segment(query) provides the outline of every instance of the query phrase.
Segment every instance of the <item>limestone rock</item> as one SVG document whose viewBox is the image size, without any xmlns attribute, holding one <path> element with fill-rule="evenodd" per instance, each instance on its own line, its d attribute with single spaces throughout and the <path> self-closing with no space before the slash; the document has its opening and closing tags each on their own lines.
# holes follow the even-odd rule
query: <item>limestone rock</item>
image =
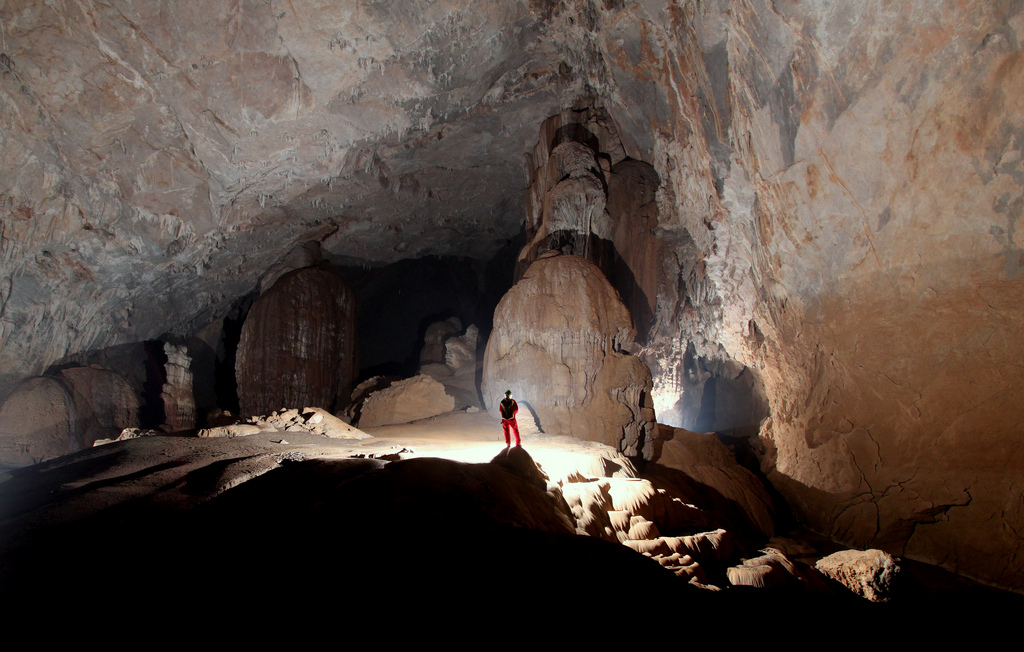
<svg viewBox="0 0 1024 652">
<path fill-rule="evenodd" d="M 247 424 L 234 424 L 232 425 L 222 426 L 206 429 L 200 429 L 197 434 L 198 437 L 205 438 L 238 437 L 256 434 L 262 431 L 257 425 Z"/>
<path fill-rule="evenodd" d="M 620 542 L 632 539 L 645 539 L 658 538 L 662 530 L 669 532 L 685 529 L 699 529 L 708 524 L 708 517 L 698 507 L 684 503 L 680 499 L 654 487 L 649 481 L 636 478 L 619 478 L 599 477 L 580 481 L 568 482 L 562 485 L 561 491 L 576 520 L 578 533 Z"/>
<path fill-rule="evenodd" d="M 60 376 L 66 380 L 75 399 L 78 436 L 84 446 L 89 447 L 95 440 L 111 437 L 118 433 L 118 441 L 125 430 L 139 427 L 139 400 L 129 382 L 119 373 L 96 366 L 67 368 L 61 371 Z"/>
<path fill-rule="evenodd" d="M 446 340 L 451 336 L 458 333 L 462 330 L 461 321 L 456 317 L 452 317 L 446 320 L 435 322 L 429 325 L 425 332 L 423 346 L 420 356 L 421 365 L 433 362 L 446 362 Z"/>
<path fill-rule="evenodd" d="M 403 423 L 439 415 L 454 409 L 454 399 L 446 393 L 443 385 L 426 375 L 421 375 L 395 383 L 386 389 L 372 393 L 363 404 L 359 424 L 359 428 L 364 428 Z"/>
<path fill-rule="evenodd" d="M 823 558 L 816 563 L 816 568 L 825 575 L 841 583 L 855 593 L 873 602 L 887 602 L 892 594 L 893 584 L 899 572 L 900 568 L 896 560 L 886 552 L 875 549 L 863 550 L 843 550 Z"/>
<path fill-rule="evenodd" d="M 446 392 L 455 399 L 455 409 L 476 408 L 481 407 L 477 377 L 478 366 L 477 349 L 479 331 L 477 327 L 471 324 L 462 335 L 455 335 L 459 331 L 446 330 L 441 342 L 443 353 L 439 362 L 422 363 L 427 357 L 427 350 L 432 336 L 437 338 L 438 332 L 431 333 L 434 327 L 454 328 L 457 319 L 453 318 L 443 322 L 438 322 L 429 327 L 420 366 L 420 373 L 428 375 L 444 385 Z"/>
<path fill-rule="evenodd" d="M 273 412 L 268 415 L 251 417 L 247 424 L 236 424 L 199 431 L 199 437 L 229 437 L 249 435 L 261 432 L 298 432 L 303 431 L 330 438 L 343 439 L 364 439 L 370 436 L 323 409 L 314 407 L 309 407 L 302 409 L 293 408 Z"/>
<path fill-rule="evenodd" d="M 759 555 L 745 559 L 742 564 L 730 567 L 726 571 L 730 583 L 735 586 L 748 586 L 760 588 L 782 588 L 806 590 L 817 593 L 831 593 L 823 576 L 817 570 L 792 561 L 783 551 L 770 547 L 761 550 Z"/>
<path fill-rule="evenodd" d="M 73 395 L 65 383 L 54 377 L 36 377 L 24 381 L 11 393 L 0 407 L 0 463 L 11 466 L 25 466 L 80 450 L 83 446 L 77 427 L 77 412 Z"/>
<path fill-rule="evenodd" d="M 0 464 L 21 466 L 63 455 L 92 446 L 96 440 L 108 439 L 125 429 L 138 426 L 138 399 L 127 380 L 112 370 L 92 366 L 64 368 L 57 377 L 37 377 L 24 382 L 0 405 Z"/>
<path fill-rule="evenodd" d="M 93 442 L 93 447 L 116 442 L 124 441 L 141 437 L 158 436 L 163 433 L 150 429 L 132 428 L 124 428 L 117 438 L 111 439 L 98 439 Z"/>
<path fill-rule="evenodd" d="M 602 442 L 633 455 L 653 456 L 653 412 L 649 403 L 651 376 L 645 364 L 624 351 L 632 344 L 631 318 L 613 288 L 594 265 L 578 257 L 548 253 L 536 261 L 518 283 L 506 294 L 495 311 L 494 325 L 484 357 L 483 392 L 488 409 L 496 412 L 499 399 L 506 389 L 512 389 L 514 399 L 529 403 L 544 431 Z"/>
<path fill-rule="evenodd" d="M 165 427 L 169 432 L 193 429 L 196 421 L 196 407 L 193 392 L 193 377 L 190 369 L 191 361 L 186 346 L 164 343 L 164 351 L 167 356 L 165 380 L 161 397 L 164 403 Z"/>
<path fill-rule="evenodd" d="M 309 407 L 303 410 L 304 425 L 306 429 L 315 434 L 322 434 L 328 438 L 349 439 L 364 439 L 371 436 L 323 409 L 314 407 Z"/>
<path fill-rule="evenodd" d="M 704 502 L 710 508 L 728 517 L 739 517 L 746 526 L 768 537 L 773 536 L 775 530 L 773 501 L 763 484 L 753 473 L 739 465 L 731 452 L 714 434 L 693 432 L 679 428 L 673 428 L 659 424 L 658 444 L 660 448 L 660 456 L 656 459 L 659 465 L 680 471 L 690 480 L 692 489 L 697 495 L 690 498 Z M 671 478 L 658 476 L 661 481 L 672 482 Z M 651 469 L 651 473 L 657 473 L 657 469 Z"/>
<path fill-rule="evenodd" d="M 326 266 L 297 270 L 284 275 L 252 307 L 243 326 L 238 349 L 236 371 L 242 413 L 246 415 L 264 414 L 288 405 L 313 405 L 333 409 L 339 397 L 347 397 L 355 374 L 355 308 L 351 292 L 343 281 Z"/>
<path fill-rule="evenodd" d="M 450 337 L 444 341 L 444 363 L 453 370 L 458 370 L 469 365 L 475 373 L 477 354 L 477 345 L 479 334 L 477 327 L 471 324 L 463 335 Z"/>
</svg>

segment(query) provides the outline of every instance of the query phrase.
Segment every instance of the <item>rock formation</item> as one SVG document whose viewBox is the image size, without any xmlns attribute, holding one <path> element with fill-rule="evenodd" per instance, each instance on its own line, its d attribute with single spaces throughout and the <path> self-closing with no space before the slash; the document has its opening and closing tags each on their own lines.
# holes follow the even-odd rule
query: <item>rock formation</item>
<svg viewBox="0 0 1024 652">
<path fill-rule="evenodd" d="M 77 413 L 73 396 L 66 384 L 53 377 L 35 377 L 23 382 L 6 398 L 0 410 L 0 463 L 11 466 L 24 466 L 79 450 L 83 447 L 77 426 Z"/>
<path fill-rule="evenodd" d="M 297 270 L 284 275 L 252 307 L 243 326 L 238 351 L 236 372 L 242 415 L 264 414 L 291 405 L 308 405 L 334 410 L 338 397 L 347 398 L 357 369 L 355 361 L 355 308 L 351 292 L 343 281 L 327 267 L 318 267 Z"/>
<path fill-rule="evenodd" d="M 455 409 L 477 408 L 481 406 L 477 373 L 479 368 L 477 351 L 478 347 L 479 329 L 471 324 L 462 335 L 456 335 L 459 330 L 451 330 L 455 325 L 451 319 L 445 322 L 438 322 L 428 327 L 424 349 L 424 354 L 421 358 L 420 373 L 428 375 L 443 385 L 446 392 L 455 399 Z M 427 363 L 423 362 L 429 358 L 439 358 L 439 360 Z M 428 348 L 431 352 L 428 357 Z"/>
<path fill-rule="evenodd" d="M 449 337 L 458 333 L 462 330 L 462 322 L 456 317 L 452 317 L 446 320 L 435 322 L 429 325 L 425 331 L 423 345 L 420 355 L 420 365 L 446 361 L 446 341 Z"/>
<path fill-rule="evenodd" d="M 271 267 L 302 243 L 319 242 L 325 259 L 365 267 L 434 255 L 489 258 L 527 231 L 521 274 L 548 248 L 573 247 L 605 271 L 634 317 L 658 415 L 672 426 L 746 434 L 763 470 L 803 523 L 847 544 L 931 562 L 1002 587 L 1024 591 L 1024 516 L 1018 506 L 1024 483 L 1024 368 L 1024 246 L 1020 243 L 1024 13 L 1019 2 L 672 1 L 383 0 L 347 5 L 306 0 L 283 3 L 68 3 L 9 0 L 0 7 L 0 397 L 22 396 L 21 382 L 100 351 L 175 336 L 185 340 L 237 309 Z"/>
<path fill-rule="evenodd" d="M 894 583 L 900 570 L 898 563 L 892 556 L 880 549 L 862 550 L 843 550 L 827 556 L 817 561 L 816 568 L 825 575 L 841 583 L 855 593 L 873 602 L 887 602 L 891 597 Z"/>
<path fill-rule="evenodd" d="M 454 399 L 446 393 L 443 385 L 429 376 L 420 375 L 412 378 L 396 382 L 386 388 L 374 392 L 368 396 L 362 405 L 359 420 L 359 428 L 365 428 L 409 422 L 434 416 L 450 411 L 454 408 Z"/>
<path fill-rule="evenodd" d="M 482 390 L 488 409 L 495 410 L 504 390 L 511 389 L 514 398 L 529 403 L 544 431 L 602 442 L 632 455 L 652 457 L 654 417 L 649 401 L 651 386 L 650 373 L 644 363 L 628 353 L 633 337 L 631 318 L 618 296 L 597 267 L 578 256 L 547 253 L 532 264 L 523 277 L 500 301 L 494 317 L 494 327 L 486 347 Z"/>
<path fill-rule="evenodd" d="M 129 382 L 120 373 L 97 366 L 71 367 L 60 372 L 60 377 L 66 380 L 75 400 L 76 426 L 78 437 L 83 447 L 89 447 L 97 439 L 116 437 L 126 428 L 136 428 L 139 424 L 139 399 Z"/>
<path fill-rule="evenodd" d="M 123 429 L 138 427 L 138 398 L 125 378 L 111 370 L 91 366 L 65 368 L 57 376 L 37 377 L 23 382 L 0 406 L 0 466 L 22 466 L 74 452 L 93 445 L 95 440 L 117 437 Z"/>
<path fill-rule="evenodd" d="M 161 397 L 163 401 L 165 419 L 164 428 L 171 432 L 195 428 L 196 418 L 196 407 L 193 392 L 192 374 L 190 369 L 191 363 L 186 346 L 164 343 L 164 351 L 167 357 L 165 381 Z"/>
<path fill-rule="evenodd" d="M 775 533 L 775 510 L 772 499 L 761 482 L 752 472 L 738 464 L 734 456 L 714 434 L 696 433 L 659 424 L 656 445 L 658 466 L 681 472 L 685 478 L 674 477 L 673 473 L 665 473 L 653 466 L 644 471 L 647 477 L 656 477 L 661 486 L 672 486 L 682 495 L 693 496 L 692 500 L 698 501 L 728 520 L 731 530 L 756 532 L 769 538 Z"/>
</svg>

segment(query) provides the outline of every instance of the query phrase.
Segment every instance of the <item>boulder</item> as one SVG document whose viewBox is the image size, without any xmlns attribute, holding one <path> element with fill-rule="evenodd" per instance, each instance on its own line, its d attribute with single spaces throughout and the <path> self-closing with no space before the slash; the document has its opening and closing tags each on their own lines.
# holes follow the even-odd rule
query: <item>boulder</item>
<svg viewBox="0 0 1024 652">
<path fill-rule="evenodd" d="M 365 428 L 404 423 L 439 415 L 454 409 L 454 399 L 446 393 L 443 385 L 427 375 L 419 375 L 412 378 L 397 382 L 386 388 L 370 394 L 363 404 L 359 420 L 359 428 Z"/>
<path fill-rule="evenodd" d="M 352 292 L 341 278 L 327 265 L 288 272 L 255 302 L 244 323 L 238 348 L 236 371 L 242 416 L 264 414 L 288 405 L 313 405 L 333 410 L 337 401 L 347 399 L 357 369 L 355 339 L 355 308 Z"/>
<path fill-rule="evenodd" d="M 769 547 L 761 550 L 759 555 L 745 559 L 741 564 L 727 568 L 726 573 L 730 583 L 735 586 L 748 586 L 760 588 L 776 588 L 801 589 L 819 593 L 831 593 L 827 583 L 820 572 L 805 565 L 793 561 L 785 553 L 775 548 Z"/>
<path fill-rule="evenodd" d="M 845 550 L 834 553 L 819 560 L 815 567 L 826 576 L 839 582 L 855 593 L 873 602 L 886 602 L 890 599 L 893 583 L 900 569 L 897 561 L 886 552 L 876 549 L 863 550 Z"/>
<path fill-rule="evenodd" d="M 529 403 L 543 431 L 606 443 L 630 455 L 650 459 L 653 454 L 654 413 L 650 403 L 651 375 L 646 365 L 628 352 L 634 342 L 631 319 L 619 296 L 596 266 L 579 257 L 548 252 L 533 263 L 521 279 L 505 295 L 495 310 L 494 325 L 484 356 L 483 391 L 486 407 L 497 415 L 497 405 L 506 389 L 511 389 L 516 400 Z"/>
</svg>

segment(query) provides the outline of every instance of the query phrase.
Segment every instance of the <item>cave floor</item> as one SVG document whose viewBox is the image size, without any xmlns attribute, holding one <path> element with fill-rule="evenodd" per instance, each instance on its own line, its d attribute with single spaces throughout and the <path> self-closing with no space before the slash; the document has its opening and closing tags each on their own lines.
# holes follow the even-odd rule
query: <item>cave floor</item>
<svg viewBox="0 0 1024 652">
<path fill-rule="evenodd" d="M 435 488 L 404 484 L 351 492 L 352 480 L 395 459 L 421 460 L 432 483 L 461 473 L 452 463 L 488 463 L 505 450 L 499 420 L 485 413 L 455 412 L 411 423 L 367 429 L 368 439 L 331 439 L 306 432 L 266 431 L 242 437 L 151 436 L 107 444 L 29 467 L 0 473 L 0 600 L 27 592 L 33 596 L 25 603 L 47 603 L 49 587 L 86 593 L 102 584 L 105 600 L 123 600 L 125 587 L 151 591 L 147 573 L 162 582 L 181 575 L 206 592 L 220 590 L 223 581 L 246 583 L 253 568 L 271 568 L 277 558 L 305 566 L 312 550 L 318 560 L 335 559 L 322 570 L 335 581 L 383 582 L 408 586 L 411 577 L 427 596 L 440 584 L 472 584 L 483 569 L 504 569 L 507 582 L 527 581 L 573 586 L 575 591 L 639 590 L 641 584 L 664 597 L 666 587 L 692 610 L 695 603 L 726 606 L 713 592 L 697 590 L 668 573 L 668 585 L 652 561 L 621 546 L 593 539 L 511 528 L 493 518 L 496 505 L 488 496 L 475 495 L 467 513 L 465 498 L 438 493 L 412 511 L 395 509 L 411 500 L 406 494 L 429 493 Z M 573 474 L 612 475 L 623 458 L 601 444 L 552 435 L 523 432 L 523 449 L 554 482 Z M 960 606 L 981 597 L 998 612 L 1021 607 L 1021 597 L 999 592 L 967 593 L 960 589 L 929 596 L 929 604 Z M 269 581 L 283 591 L 307 590 L 319 577 L 275 576 Z M 762 588 L 753 592 L 730 592 L 733 607 L 763 607 Z M 773 601 L 799 608 L 823 607 L 818 597 L 788 597 L 781 603 Z M 195 599 L 192 588 L 182 595 L 180 587 L 173 602 Z M 154 559 L 179 559 L 156 570 Z M 502 548 L 506 553 L 499 562 L 488 551 Z M 501 593 L 492 585 L 485 594 Z"/>
</svg>

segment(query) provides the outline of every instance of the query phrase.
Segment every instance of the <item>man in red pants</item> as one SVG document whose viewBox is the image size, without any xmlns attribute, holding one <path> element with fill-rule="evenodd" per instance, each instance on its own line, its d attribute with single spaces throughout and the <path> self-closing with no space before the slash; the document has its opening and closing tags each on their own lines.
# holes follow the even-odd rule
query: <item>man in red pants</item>
<svg viewBox="0 0 1024 652">
<path fill-rule="evenodd" d="M 511 398 L 511 390 L 505 391 L 505 397 L 500 403 L 499 408 L 501 413 L 503 432 L 507 447 L 510 447 L 510 437 L 509 433 L 510 429 L 514 433 L 516 446 L 521 446 L 521 442 L 517 422 L 515 416 L 518 411 L 518 406 L 516 401 Z"/>
</svg>

